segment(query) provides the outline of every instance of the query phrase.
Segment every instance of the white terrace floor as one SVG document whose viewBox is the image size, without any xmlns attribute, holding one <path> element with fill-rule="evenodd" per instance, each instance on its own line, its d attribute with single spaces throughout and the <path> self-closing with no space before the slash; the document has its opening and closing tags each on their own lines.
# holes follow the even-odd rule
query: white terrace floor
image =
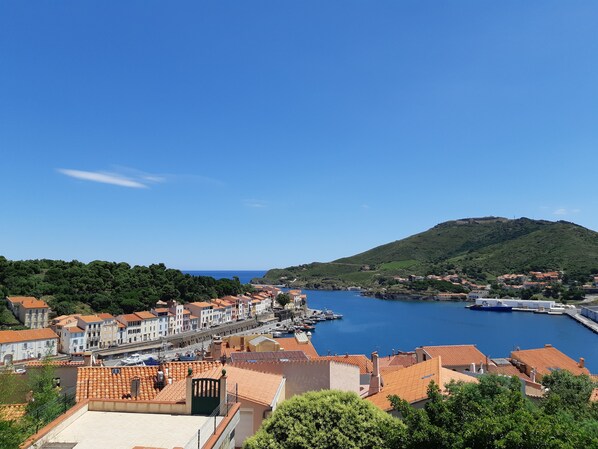
<svg viewBox="0 0 598 449">
<path fill-rule="evenodd" d="M 189 446 L 197 447 L 197 431 L 203 425 L 201 439 L 202 446 L 211 435 L 210 431 L 213 430 L 213 425 L 208 424 L 208 420 L 213 423 L 213 419 L 202 416 L 174 415 L 88 411 L 48 441 L 52 442 L 79 443 L 73 448 L 78 449 L 131 449 L 137 446 L 145 446 L 171 449 L 175 447 L 184 447 L 193 441 Z M 218 423 L 223 419 L 218 417 Z"/>
</svg>

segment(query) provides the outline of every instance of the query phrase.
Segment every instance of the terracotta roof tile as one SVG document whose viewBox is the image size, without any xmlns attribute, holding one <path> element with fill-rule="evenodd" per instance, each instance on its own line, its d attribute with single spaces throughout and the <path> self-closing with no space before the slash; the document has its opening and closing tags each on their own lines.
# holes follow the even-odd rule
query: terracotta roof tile
<svg viewBox="0 0 598 449">
<path fill-rule="evenodd" d="M 139 399 L 147 400 L 154 399 L 159 391 L 154 385 L 158 367 L 154 366 L 124 366 L 120 367 L 83 367 L 78 369 L 77 386 L 77 400 L 89 399 L 120 399 L 125 395 L 131 392 L 131 380 L 137 376 L 140 380 L 140 394 Z M 183 379 L 187 376 L 187 369 L 192 368 L 195 374 L 221 366 L 221 362 L 172 362 L 164 364 L 164 367 L 169 369 L 169 377 L 176 381 Z"/>
<path fill-rule="evenodd" d="M 157 316 L 152 313 L 148 311 L 142 311 L 138 312 L 135 312 L 134 315 L 138 316 L 141 320 L 156 319 L 157 319 Z"/>
<path fill-rule="evenodd" d="M 531 368 L 535 368 L 538 374 L 542 376 L 549 374 L 553 371 L 559 369 L 566 370 L 576 375 L 583 374 L 591 374 L 587 368 L 580 368 L 577 362 L 566 355 L 553 346 L 535 349 L 515 351 L 510 354 L 512 358 L 526 365 Z"/>
<path fill-rule="evenodd" d="M 381 368 L 385 367 L 394 366 L 406 367 L 417 363 L 416 357 L 415 353 L 403 353 L 385 357 L 379 357 L 379 364 Z"/>
<path fill-rule="evenodd" d="M 517 369 L 514 365 L 510 364 L 511 365 L 498 365 L 500 366 L 492 365 L 488 366 L 488 372 L 494 374 L 499 374 L 507 376 L 516 376 L 522 379 L 526 380 L 530 380 L 529 376 L 528 376 Z"/>
<path fill-rule="evenodd" d="M 114 320 L 115 318 L 114 316 L 109 313 L 99 313 L 98 316 L 104 320 Z"/>
<path fill-rule="evenodd" d="M 319 355 L 310 340 L 306 343 L 299 343 L 294 336 L 288 338 L 277 338 L 276 340 L 280 345 L 282 350 L 291 351 L 295 351 L 297 350 L 302 351 L 309 357 L 318 357 Z"/>
<path fill-rule="evenodd" d="M 89 398 L 94 399 L 121 399 L 130 392 L 132 378 L 140 378 L 140 389 L 139 400 L 150 400 L 179 401 L 185 397 L 185 380 L 190 367 L 194 378 L 206 377 L 211 378 L 219 378 L 223 368 L 220 362 L 203 362 L 170 362 L 163 365 L 168 371 L 168 377 L 173 379 L 173 383 L 167 386 L 161 391 L 156 387 L 155 383 L 158 367 L 152 366 L 124 367 L 83 367 L 78 369 L 77 390 L 77 401 Z M 282 376 L 273 374 L 255 372 L 227 365 L 228 387 L 229 393 L 234 393 L 238 389 L 239 397 L 266 405 L 270 405 L 282 381 Z"/>
<path fill-rule="evenodd" d="M 81 315 L 83 316 L 79 316 L 79 319 L 84 322 L 87 323 L 91 323 L 102 322 L 103 320 L 102 318 L 96 315 Z"/>
<path fill-rule="evenodd" d="M 442 362 L 440 356 L 408 367 L 385 373 L 382 378 L 383 382 L 383 386 L 380 392 L 365 398 L 383 410 L 387 411 L 391 410 L 391 405 L 388 399 L 388 395 L 397 395 L 402 399 L 406 400 L 411 403 L 418 402 L 427 398 L 427 390 L 429 383 L 433 380 L 444 391 L 444 386 L 452 380 L 468 382 L 478 382 L 476 378 L 447 369 L 442 367 Z"/>
<path fill-rule="evenodd" d="M 230 394 L 237 393 L 240 399 L 246 399 L 250 401 L 269 406 L 274 400 L 283 380 L 283 376 L 274 374 L 244 369 L 235 366 L 227 365 L 224 369 L 226 370 L 227 380 L 227 389 Z M 180 402 L 185 400 L 186 388 L 186 381 L 183 379 L 167 386 L 154 398 L 159 401 L 167 401 Z M 217 367 L 193 377 L 196 378 L 210 378 L 217 379 L 221 377 L 222 371 L 222 367 Z"/>
<path fill-rule="evenodd" d="M 14 304 L 20 304 L 24 308 L 49 308 L 46 302 L 42 300 L 38 299 L 34 297 L 29 297 L 15 296 L 13 297 L 8 297 L 8 301 Z"/>
<path fill-rule="evenodd" d="M 445 346 L 423 346 L 422 348 L 426 354 L 427 353 L 430 358 L 441 357 L 443 365 L 444 367 L 469 365 L 474 362 L 477 365 L 486 361 L 486 356 L 473 345 L 447 345 Z"/>
<path fill-rule="evenodd" d="M 0 331 L 0 343 L 12 343 L 29 341 L 51 339 L 58 339 L 59 337 L 55 332 L 48 328 L 41 328 L 43 329 L 23 330 L 12 330 Z"/>
<path fill-rule="evenodd" d="M 120 318 L 128 323 L 131 322 L 136 322 L 141 321 L 141 318 L 135 314 L 134 313 L 132 314 L 127 314 L 121 315 L 117 318 Z"/>
<path fill-rule="evenodd" d="M 362 354 L 356 355 L 332 356 L 324 356 L 312 357 L 312 360 L 329 360 L 352 365 L 358 366 L 361 374 L 367 374 L 373 372 L 373 365 L 370 359 L 366 356 Z"/>
</svg>

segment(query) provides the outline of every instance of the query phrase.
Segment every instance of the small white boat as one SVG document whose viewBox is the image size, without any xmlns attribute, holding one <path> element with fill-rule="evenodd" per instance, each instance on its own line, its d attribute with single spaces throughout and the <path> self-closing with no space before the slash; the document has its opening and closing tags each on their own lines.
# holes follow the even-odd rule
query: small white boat
<svg viewBox="0 0 598 449">
<path fill-rule="evenodd" d="M 121 362 L 122 365 L 127 366 L 131 366 L 144 365 L 143 359 L 141 357 L 138 353 L 135 353 L 130 356 L 126 358 L 124 358 Z"/>
</svg>

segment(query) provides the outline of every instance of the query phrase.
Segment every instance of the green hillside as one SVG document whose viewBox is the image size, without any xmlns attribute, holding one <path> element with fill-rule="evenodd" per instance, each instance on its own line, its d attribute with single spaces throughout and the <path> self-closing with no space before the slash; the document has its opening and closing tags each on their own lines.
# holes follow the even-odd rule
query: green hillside
<svg viewBox="0 0 598 449">
<path fill-rule="evenodd" d="M 267 271 L 264 281 L 319 288 L 342 288 L 354 285 L 367 287 L 378 284 L 384 279 L 394 276 L 458 273 L 473 280 L 490 281 L 502 273 L 554 270 L 564 271 L 569 278 L 583 279 L 593 272 L 598 272 L 598 233 L 569 222 L 560 221 L 556 222 L 523 218 L 512 220 L 494 217 L 455 220 L 440 224 L 426 231 L 401 240 L 386 244 L 356 255 L 325 263 L 316 263 Z"/>
</svg>

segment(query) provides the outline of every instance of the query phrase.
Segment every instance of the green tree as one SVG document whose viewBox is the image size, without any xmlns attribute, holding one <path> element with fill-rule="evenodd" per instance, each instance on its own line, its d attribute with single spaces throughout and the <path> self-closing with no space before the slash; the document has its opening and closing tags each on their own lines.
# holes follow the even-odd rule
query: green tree
<svg viewBox="0 0 598 449">
<path fill-rule="evenodd" d="M 574 375 L 568 371 L 564 370 L 556 370 L 542 378 L 542 383 L 547 389 L 546 398 L 542 405 L 547 413 L 554 414 L 565 411 L 572 413 L 576 418 L 580 418 L 589 414 L 594 408 L 589 399 L 594 388 L 598 386 L 586 375 Z"/>
<path fill-rule="evenodd" d="M 289 294 L 287 293 L 281 293 L 276 296 L 276 302 L 283 308 L 288 304 L 290 303 L 291 299 Z"/>
<path fill-rule="evenodd" d="M 441 394 L 439 387 L 431 382 L 428 391 L 428 401 L 423 409 L 415 409 L 410 404 L 396 396 L 390 396 L 391 404 L 400 413 L 407 428 L 404 440 L 394 447 L 398 449 L 438 448 L 443 449 L 571 449 L 591 447 L 598 447 L 598 420 L 590 415 L 577 419 L 565 410 L 553 410 L 549 413 L 542 407 L 535 406 L 521 394 L 521 381 L 516 377 L 509 378 L 489 375 L 479 377 L 479 383 L 451 383 L 446 386 L 449 395 Z M 588 402 L 584 392 L 583 397 L 574 394 L 570 404 Z M 571 389 L 569 378 L 563 387 L 567 390 Z M 578 393 L 580 388 L 572 388 Z"/>
<path fill-rule="evenodd" d="M 38 370 L 33 371 L 30 375 L 30 386 L 32 393 L 32 398 L 27 407 L 27 415 L 32 420 L 35 425 L 45 425 L 57 417 L 64 409 L 61 399 L 59 388 L 55 386 L 54 380 L 55 376 L 55 371 L 53 366 L 47 358 Z"/>
<path fill-rule="evenodd" d="M 390 416 L 353 393 L 329 391 L 312 392 L 291 398 L 280 405 L 270 418 L 265 421 L 259 431 L 245 442 L 243 449 L 380 449 L 399 446 L 405 428 L 399 420 Z"/>
</svg>

